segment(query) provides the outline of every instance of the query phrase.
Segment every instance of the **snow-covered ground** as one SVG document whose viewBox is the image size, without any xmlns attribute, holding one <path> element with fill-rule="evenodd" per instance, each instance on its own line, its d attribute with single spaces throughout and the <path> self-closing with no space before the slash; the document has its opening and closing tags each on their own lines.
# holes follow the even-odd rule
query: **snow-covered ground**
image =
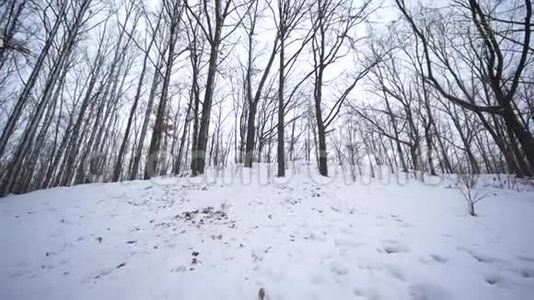
<svg viewBox="0 0 534 300">
<path fill-rule="evenodd" d="M 431 184 L 415 180 L 371 180 L 362 177 L 355 184 L 340 177 L 328 180 L 309 175 L 304 168 L 298 174 L 289 176 L 282 182 L 270 182 L 266 176 L 243 172 L 217 179 L 195 178 L 167 178 L 111 184 L 92 184 L 68 188 L 59 188 L 0 198 L 0 299 L 258 299 L 261 288 L 269 299 L 534 299 L 534 192 L 526 186 L 520 193 L 516 189 L 480 188 L 488 196 L 477 205 L 478 217 L 469 217 L 461 193 L 447 180 Z"/>
</svg>

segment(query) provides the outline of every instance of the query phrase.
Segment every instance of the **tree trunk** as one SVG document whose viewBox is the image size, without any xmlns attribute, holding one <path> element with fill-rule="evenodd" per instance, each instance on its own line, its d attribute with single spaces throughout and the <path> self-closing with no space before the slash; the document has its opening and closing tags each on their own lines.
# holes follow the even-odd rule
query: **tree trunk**
<svg viewBox="0 0 534 300">
<path fill-rule="evenodd" d="M 130 176 L 130 180 L 136 180 L 138 172 L 142 154 L 142 152 L 150 118 L 152 114 L 152 110 L 153 106 L 160 80 L 160 72 L 162 64 L 162 59 L 163 58 L 159 57 L 156 66 L 153 77 L 150 91 L 147 103 L 144 120 L 142 126 L 139 140 L 137 149 L 133 157 L 133 161 Z"/>
<path fill-rule="evenodd" d="M 70 59 L 71 53 L 77 41 L 78 33 L 82 24 L 85 14 L 89 7 L 91 0 L 85 0 L 81 5 L 76 17 L 74 24 L 69 29 L 65 43 L 63 44 L 57 61 L 48 77 L 45 87 L 38 106 L 34 115 L 24 131 L 21 141 L 12 160 L 8 166 L 9 174 L 3 184 L 0 194 L 6 194 L 12 190 L 21 167 L 21 165 L 26 156 L 43 113 L 48 104 L 52 92 L 60 76 L 60 72 L 67 67 L 68 61 Z"/>
<path fill-rule="evenodd" d="M 164 75 L 161 96 L 158 108 L 152 136 L 148 154 L 145 166 L 144 179 L 149 179 L 154 176 L 158 175 L 159 152 L 160 150 L 161 137 L 163 130 L 163 124 L 166 112 L 166 106 L 168 94 L 169 83 L 175 56 L 174 50 L 175 48 L 178 30 L 179 21 L 175 20 L 171 23 L 170 38 L 167 52 L 166 70 Z M 177 12 L 178 7 L 175 7 L 175 12 L 172 17 L 178 17 Z M 175 6 L 179 5 L 177 2 Z"/>
<path fill-rule="evenodd" d="M 217 27 L 214 40 L 211 46 L 207 79 L 204 98 L 202 105 L 202 112 L 196 148 L 192 158 L 194 162 L 192 167 L 192 175 L 196 176 L 204 173 L 206 154 L 207 146 L 209 135 L 209 127 L 211 110 L 215 85 L 215 81 L 218 65 L 219 46 L 222 28 L 218 26 Z"/>
<path fill-rule="evenodd" d="M 280 46 L 279 63 L 279 74 L 278 97 L 278 110 L 277 133 L 277 177 L 285 177 L 285 161 L 284 128 L 285 100 L 284 102 L 285 66 L 285 30 L 283 20 L 283 18 L 280 18 L 280 26 L 279 24 L 281 47 Z"/>
<path fill-rule="evenodd" d="M 0 159 L 4 153 L 9 137 L 11 136 L 15 128 L 15 126 L 21 115 L 24 107 L 30 96 L 32 90 L 37 81 L 40 72 L 50 49 L 54 43 L 55 37 L 62 22 L 66 11 L 66 2 L 64 2 L 59 10 L 58 15 L 43 47 L 37 59 L 30 75 L 14 106 L 2 133 L 0 137 Z"/>
<path fill-rule="evenodd" d="M 140 73 L 135 96 L 133 102 L 132 108 L 131 108 L 126 128 L 117 159 L 114 169 L 112 181 L 115 182 L 119 180 L 122 169 L 122 165 L 123 157 L 125 153 L 128 141 L 132 123 L 138 104 L 141 95 L 142 87 L 146 71 L 149 55 L 150 51 L 155 40 L 155 34 L 151 40 L 147 49 L 146 49 L 142 67 Z M 158 24 L 159 27 L 159 21 Z M 157 33 L 157 27 L 156 30 Z"/>
</svg>

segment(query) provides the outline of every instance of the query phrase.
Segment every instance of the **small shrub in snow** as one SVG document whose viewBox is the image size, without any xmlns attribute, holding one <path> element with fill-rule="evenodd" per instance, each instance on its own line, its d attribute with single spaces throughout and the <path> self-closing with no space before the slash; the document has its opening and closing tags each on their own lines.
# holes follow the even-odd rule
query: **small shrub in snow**
<svg viewBox="0 0 534 300">
<path fill-rule="evenodd" d="M 461 193 L 466 201 L 468 212 L 470 216 L 476 216 L 475 208 L 475 204 L 477 203 L 486 197 L 486 195 L 482 194 L 481 195 L 477 189 L 478 176 L 474 174 L 469 173 L 465 174 L 458 174 L 458 181 Z"/>
</svg>

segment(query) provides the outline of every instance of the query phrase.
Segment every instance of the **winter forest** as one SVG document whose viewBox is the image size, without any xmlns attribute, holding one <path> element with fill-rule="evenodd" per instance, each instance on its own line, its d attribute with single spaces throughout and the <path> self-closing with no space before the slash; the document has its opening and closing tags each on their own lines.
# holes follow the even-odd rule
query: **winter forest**
<svg viewBox="0 0 534 300">
<path fill-rule="evenodd" d="M 0 259 L 0 299 L 39 299 L 48 289 L 50 299 L 116 297 L 114 288 L 96 285 L 103 276 L 119 285 L 137 280 L 136 272 L 149 273 L 165 254 L 156 254 L 179 230 L 188 262 L 161 268 L 180 275 L 180 290 L 168 276 L 157 277 L 165 287 L 152 295 L 140 284 L 127 294 L 133 298 L 296 299 L 312 298 L 367 299 L 525 299 L 534 292 L 534 241 L 528 236 L 534 228 L 534 53 L 532 4 L 530 0 L 447 0 L 433 1 L 391 0 L 2 0 L 0 4 L 0 216 L 1 238 L 14 257 Z M 322 247 L 305 244 L 332 241 L 325 264 L 334 277 L 317 276 L 291 287 L 288 279 L 312 272 L 304 268 L 277 273 L 276 266 L 300 264 L 276 252 L 298 253 L 299 233 L 309 257 L 323 266 Z M 411 225 L 434 234 L 453 222 L 457 231 L 444 233 L 458 239 L 456 249 L 412 231 L 405 240 L 402 223 L 411 218 Z M 101 251 L 106 258 L 73 263 L 86 273 L 75 275 L 56 256 L 82 257 L 86 251 Z M 225 184 L 221 180 L 227 173 L 266 176 L 268 184 Z M 358 239 L 371 246 L 360 254 L 333 254 L 361 243 L 345 236 L 353 229 L 375 228 Z M 233 274 L 215 285 L 213 294 L 196 286 L 201 278 L 218 281 L 225 267 Z M 123 229 L 113 235 L 114 250 L 99 248 L 109 240 L 99 228 L 113 223 Z M 385 264 L 378 256 L 417 255 L 417 261 L 402 267 L 402 259 Z M 442 265 L 430 283 L 419 283 L 415 278 L 429 276 L 419 265 Z M 55 263 L 35 262 L 35 270 L 27 265 L 34 250 Z M 352 270 L 351 260 L 363 257 L 376 263 Z M 72 283 L 52 292 L 49 285 L 69 275 Z M 49 235 L 64 238 L 64 242 L 40 241 L 33 247 L 30 240 Z M 268 225 L 274 222 L 290 232 L 288 241 Z M 401 179 L 404 187 L 379 184 L 386 177 Z M 95 245 L 64 246 L 83 237 Z M 383 217 L 395 223 L 376 234 Z M 464 273 L 463 282 L 451 282 L 450 273 Z M 10 282 L 25 282 L 26 275 L 32 280 L 28 290 Z M 229 256 L 245 269 L 232 267 L 225 261 Z M 69 220 L 80 212 L 87 221 Z M 226 253 L 216 248 L 238 244 Z M 244 273 L 248 284 L 235 285 Z M 118 257 L 138 258 L 139 265 Z M 351 197 L 364 198 L 371 202 L 354 202 Z M 49 224 L 48 212 L 59 221 Z M 58 227 L 79 224 L 65 231 Z M 501 226 L 503 217 L 512 223 Z M 474 264 L 487 264 L 480 270 Z"/>
<path fill-rule="evenodd" d="M 2 3 L 1 92 L 0 99 L 2 130 L 0 149 L 3 194 L 98 181 L 118 181 L 172 174 L 202 175 L 207 167 L 221 168 L 233 163 L 277 162 L 277 176 L 284 176 L 289 161 L 304 160 L 315 164 L 321 174 L 328 177 L 328 162 L 340 164 L 357 174 L 364 163 L 371 168 L 384 164 L 391 172 L 438 173 L 510 173 L 521 177 L 534 175 L 533 109 L 531 19 L 531 1 L 457 1 L 440 7 L 409 5 L 403 1 L 387 2 L 335 0 L 315 1 L 161 1 L 50 1 L 12 0 Z"/>
</svg>

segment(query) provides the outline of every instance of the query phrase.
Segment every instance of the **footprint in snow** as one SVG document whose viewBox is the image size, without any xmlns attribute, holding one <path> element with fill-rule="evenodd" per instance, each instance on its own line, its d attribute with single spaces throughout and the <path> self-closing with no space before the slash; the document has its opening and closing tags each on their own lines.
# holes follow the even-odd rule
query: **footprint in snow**
<svg viewBox="0 0 534 300">
<path fill-rule="evenodd" d="M 473 258 L 479 262 L 484 263 L 498 263 L 503 261 L 497 258 L 482 254 L 471 252 L 473 251 L 468 251 L 468 252 Z"/>
<path fill-rule="evenodd" d="M 522 256 L 521 256 L 516 257 L 520 260 L 524 261 L 525 262 L 534 263 L 534 257 Z"/>
<path fill-rule="evenodd" d="M 174 273 L 183 272 L 187 271 L 187 268 L 184 266 L 177 266 L 179 267 L 175 267 L 170 270 L 170 271 Z"/>
<path fill-rule="evenodd" d="M 520 269 L 520 274 L 523 278 L 534 279 L 534 268 L 525 268 L 521 270 Z"/>
<path fill-rule="evenodd" d="M 394 214 L 391 214 L 389 217 L 389 219 L 393 220 L 400 223 L 404 222 L 401 218 Z"/>
<path fill-rule="evenodd" d="M 387 265 L 386 268 L 387 272 L 394 278 L 400 281 L 406 281 L 405 276 L 402 270 L 397 267 L 393 265 Z"/>
<path fill-rule="evenodd" d="M 349 271 L 348 268 L 347 268 L 341 264 L 332 262 L 330 268 L 331 272 L 339 276 L 347 275 Z"/>
<path fill-rule="evenodd" d="M 356 232 L 350 228 L 341 228 L 340 231 L 341 233 L 349 235 L 356 235 Z M 348 225 L 351 226 L 353 225 Z"/>
<path fill-rule="evenodd" d="M 397 242 L 393 241 L 385 241 L 386 245 L 385 245 L 378 249 L 377 250 L 382 253 L 390 254 L 401 253 L 410 252 L 410 250 L 409 248 L 399 244 Z"/>
<path fill-rule="evenodd" d="M 378 300 L 383 299 L 379 291 L 367 288 L 364 289 L 356 288 L 357 287 L 353 288 L 353 293 L 358 299 L 363 298 L 367 300 Z"/>
<path fill-rule="evenodd" d="M 487 276 L 485 280 L 488 284 L 493 285 L 494 285 L 498 284 L 501 280 L 498 276 L 492 275 L 488 276 Z"/>
<path fill-rule="evenodd" d="M 123 262 L 113 267 L 109 267 L 101 271 L 96 275 L 92 278 L 95 280 L 99 279 L 112 273 L 114 270 L 119 269 L 125 266 L 126 266 L 126 262 Z"/>
<path fill-rule="evenodd" d="M 436 262 L 441 263 L 445 263 L 448 261 L 448 257 L 447 259 L 446 257 L 434 254 L 431 254 L 430 257 Z"/>
<path fill-rule="evenodd" d="M 334 240 L 334 244 L 338 247 L 345 247 L 354 248 L 362 246 L 363 244 L 362 242 L 358 242 L 353 240 L 354 239 L 343 239 L 337 238 L 335 239 Z"/>
<path fill-rule="evenodd" d="M 452 299 L 451 295 L 447 291 L 441 287 L 433 284 L 416 284 L 409 287 L 409 299 L 416 300 L 445 300 Z"/>
</svg>

